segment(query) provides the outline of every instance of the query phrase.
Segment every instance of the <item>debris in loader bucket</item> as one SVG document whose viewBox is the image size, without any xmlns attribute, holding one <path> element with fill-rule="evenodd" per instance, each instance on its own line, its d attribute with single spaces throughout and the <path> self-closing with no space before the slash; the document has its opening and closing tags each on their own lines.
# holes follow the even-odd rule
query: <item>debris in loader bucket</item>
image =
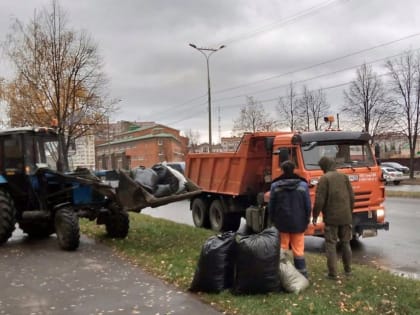
<svg viewBox="0 0 420 315">
<path fill-rule="evenodd" d="M 146 207 L 150 207 L 154 208 L 174 202 L 192 198 L 192 197 L 201 193 L 201 188 L 187 178 L 184 191 L 177 194 L 161 197 L 157 197 L 151 193 L 143 186 L 138 182 L 133 179 L 127 174 L 123 172 L 119 172 L 119 184 L 116 192 L 118 201 L 124 208 L 127 211 L 139 212 Z"/>
</svg>

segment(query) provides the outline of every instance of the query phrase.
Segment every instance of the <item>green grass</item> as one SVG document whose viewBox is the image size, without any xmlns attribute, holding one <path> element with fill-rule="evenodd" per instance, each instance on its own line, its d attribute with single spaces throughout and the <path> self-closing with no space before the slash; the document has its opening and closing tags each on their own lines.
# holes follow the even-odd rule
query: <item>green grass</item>
<svg viewBox="0 0 420 315">
<path fill-rule="evenodd" d="M 420 314 L 420 281 L 403 278 L 392 274 L 386 271 L 360 265 L 354 265 L 354 275 L 348 279 L 344 278 L 336 282 L 324 278 L 326 267 L 326 261 L 324 255 L 307 253 L 306 256 L 311 286 L 300 294 L 274 293 L 262 295 L 234 295 L 227 290 L 219 294 L 197 294 L 199 298 L 227 314 L 246 315 L 305 314 Z M 195 270 L 202 246 L 208 237 L 214 235 L 212 231 L 197 228 L 140 214 L 130 214 L 130 231 L 128 237 L 122 240 L 106 238 L 104 228 L 86 220 L 81 220 L 81 230 L 85 234 L 112 247 L 119 255 L 152 274 L 174 285 L 183 291 L 187 291 L 194 275 Z"/>
</svg>

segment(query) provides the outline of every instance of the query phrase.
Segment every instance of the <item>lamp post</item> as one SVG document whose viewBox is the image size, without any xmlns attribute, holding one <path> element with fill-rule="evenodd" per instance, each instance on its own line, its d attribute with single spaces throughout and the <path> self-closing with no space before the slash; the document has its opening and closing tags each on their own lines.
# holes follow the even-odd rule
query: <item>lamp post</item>
<svg viewBox="0 0 420 315">
<path fill-rule="evenodd" d="M 196 45 L 189 43 L 191 44 L 188 45 L 197 50 L 204 55 L 206 59 L 207 71 L 208 95 L 208 108 L 209 134 L 209 152 L 212 152 L 212 132 L 211 113 L 211 91 L 210 78 L 209 59 L 211 55 L 217 51 L 226 47 L 225 45 L 222 45 L 218 48 L 207 48 L 197 47 Z"/>
</svg>

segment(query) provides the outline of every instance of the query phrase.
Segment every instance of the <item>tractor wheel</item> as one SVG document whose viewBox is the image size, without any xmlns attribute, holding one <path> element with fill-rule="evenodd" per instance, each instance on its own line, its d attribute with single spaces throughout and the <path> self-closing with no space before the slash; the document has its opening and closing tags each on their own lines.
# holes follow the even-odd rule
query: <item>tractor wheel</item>
<svg viewBox="0 0 420 315">
<path fill-rule="evenodd" d="M 112 238 L 124 238 L 128 235 L 129 225 L 129 216 L 127 212 L 121 209 L 116 205 L 112 203 L 111 213 L 106 219 L 105 225 L 106 227 L 107 235 Z"/>
<path fill-rule="evenodd" d="M 24 233 L 28 234 L 28 237 L 33 238 L 46 238 L 48 237 L 55 232 L 53 222 L 49 220 L 50 221 L 40 222 L 19 222 L 19 226 L 23 231 Z"/>
<path fill-rule="evenodd" d="M 0 244 L 6 243 L 11 236 L 15 228 L 16 218 L 15 213 L 16 215 L 16 210 L 12 199 L 8 192 L 4 191 L 5 190 L 0 190 Z"/>
<path fill-rule="evenodd" d="M 223 232 L 227 230 L 228 230 L 228 221 L 229 221 L 225 212 L 223 208 L 222 204 L 220 200 L 213 200 L 210 206 L 209 213 L 209 217 L 212 230 L 216 231 L 217 232 Z"/>
<path fill-rule="evenodd" d="M 192 204 L 192 215 L 193 221 L 195 226 L 201 228 L 210 228 L 210 224 L 209 213 L 208 204 L 203 200 L 199 198 L 195 198 Z"/>
<path fill-rule="evenodd" d="M 79 220 L 77 215 L 71 207 L 65 207 L 60 209 L 56 212 L 54 221 L 58 242 L 61 249 L 72 251 L 77 249 L 79 245 L 80 239 Z"/>
</svg>

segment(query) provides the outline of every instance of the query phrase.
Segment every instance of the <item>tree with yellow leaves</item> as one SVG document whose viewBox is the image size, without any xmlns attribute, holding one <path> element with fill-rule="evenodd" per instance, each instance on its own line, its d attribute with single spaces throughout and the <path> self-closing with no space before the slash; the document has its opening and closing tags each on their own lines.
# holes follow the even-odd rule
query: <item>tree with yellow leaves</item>
<svg viewBox="0 0 420 315">
<path fill-rule="evenodd" d="M 76 139 L 87 134 L 94 132 L 97 125 L 103 125 L 117 104 L 106 92 L 108 82 L 102 70 L 103 66 L 97 47 L 90 36 L 83 32 L 76 32 L 67 26 L 67 17 L 56 0 L 52 0 L 50 9 L 45 8 L 39 13 L 35 13 L 33 19 L 26 25 L 17 19 L 13 24 L 12 30 L 6 41 L 7 54 L 16 71 L 13 78 L 4 84 L 2 99 L 7 102 L 9 119 L 11 127 L 24 126 L 45 126 L 55 122 L 59 134 L 60 170 L 68 170 L 67 153 L 72 142 Z"/>
</svg>

